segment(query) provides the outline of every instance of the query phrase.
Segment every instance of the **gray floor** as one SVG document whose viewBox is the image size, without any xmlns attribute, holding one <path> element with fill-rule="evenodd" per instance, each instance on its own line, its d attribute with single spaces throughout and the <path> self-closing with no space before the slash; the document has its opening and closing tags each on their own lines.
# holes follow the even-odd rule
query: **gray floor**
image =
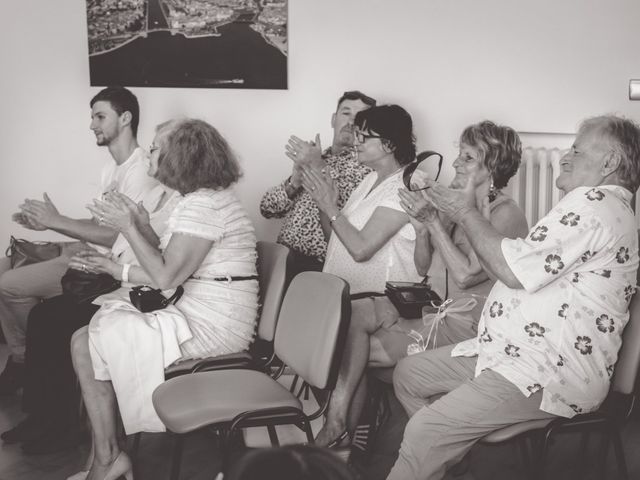
<svg viewBox="0 0 640 480">
<path fill-rule="evenodd" d="M 18 445 L 4 445 L 0 444 L 0 480 L 56 480 L 63 479 L 79 470 L 88 452 L 88 444 L 64 453 L 48 455 L 24 455 Z M 447 479 L 466 480 L 515 480 L 525 478 L 516 449 L 511 445 L 495 447 L 478 446 L 473 448 L 470 460 L 470 468 L 463 475 L 456 477 L 449 474 Z M 369 480 L 384 479 L 395 458 L 406 419 L 399 404 L 391 399 L 391 420 L 382 428 L 373 453 L 362 466 L 363 478 Z M 570 435 L 557 438 L 553 447 L 547 478 L 553 480 L 577 478 L 581 480 L 595 480 L 595 470 L 591 462 L 596 455 L 598 442 L 595 437 L 588 455 L 576 459 L 577 443 Z M 205 479 L 212 480 L 219 469 L 220 459 L 215 440 L 209 433 L 199 433 L 188 438 L 186 443 L 181 478 L 195 480 Z M 136 464 L 136 480 L 152 480 L 169 478 L 172 438 L 167 434 L 144 434 Z M 630 479 L 640 479 L 640 416 L 636 415 L 622 432 Z M 20 396 L 0 397 L 0 431 L 4 431 L 15 425 L 23 417 L 20 408 Z M 613 455 L 609 455 L 606 479 L 617 479 Z M 0 345 L 0 365 L 4 364 L 6 357 L 6 345 Z M 577 477 L 578 465 L 586 464 L 586 475 Z"/>
</svg>

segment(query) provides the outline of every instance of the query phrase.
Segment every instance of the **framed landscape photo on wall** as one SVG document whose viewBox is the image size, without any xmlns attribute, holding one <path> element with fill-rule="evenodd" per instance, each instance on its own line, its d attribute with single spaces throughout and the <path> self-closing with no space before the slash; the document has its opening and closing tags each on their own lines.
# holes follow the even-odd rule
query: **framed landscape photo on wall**
<svg viewBox="0 0 640 480">
<path fill-rule="evenodd" d="M 86 0 L 90 75 L 91 86 L 119 85 L 141 87 L 287 89 L 288 13 L 288 0 Z"/>
</svg>

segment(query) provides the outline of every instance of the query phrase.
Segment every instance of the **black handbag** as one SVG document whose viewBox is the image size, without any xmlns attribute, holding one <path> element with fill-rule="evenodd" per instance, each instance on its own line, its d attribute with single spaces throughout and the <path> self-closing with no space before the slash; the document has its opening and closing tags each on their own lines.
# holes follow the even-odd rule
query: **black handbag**
<svg viewBox="0 0 640 480">
<path fill-rule="evenodd" d="M 50 242 L 34 242 L 23 239 L 17 239 L 11 235 L 10 244 L 5 253 L 10 259 L 11 268 L 15 268 L 57 258 L 61 253 L 61 247 L 59 244 Z"/>
<path fill-rule="evenodd" d="M 120 288 L 121 282 L 117 280 L 109 274 L 103 273 L 98 274 L 69 268 L 61 279 L 61 283 L 63 294 L 69 297 L 76 303 L 81 303 L 90 302 L 101 295 L 109 293 Z"/>
<path fill-rule="evenodd" d="M 433 291 L 428 283 L 428 276 L 423 281 L 419 283 L 413 282 L 400 282 L 390 281 L 386 282 L 386 287 L 385 291 L 386 295 L 396 308 L 402 317 L 409 319 L 422 317 L 423 312 L 423 308 L 432 309 L 435 313 L 443 302 L 437 293 Z"/>
<path fill-rule="evenodd" d="M 165 297 L 160 289 L 153 289 L 152 287 L 145 285 L 132 287 L 129 293 L 131 303 L 140 311 L 144 313 L 166 308 L 171 303 L 175 304 L 180 298 L 184 292 L 183 286 L 178 286 L 172 296 L 168 298 Z"/>
</svg>

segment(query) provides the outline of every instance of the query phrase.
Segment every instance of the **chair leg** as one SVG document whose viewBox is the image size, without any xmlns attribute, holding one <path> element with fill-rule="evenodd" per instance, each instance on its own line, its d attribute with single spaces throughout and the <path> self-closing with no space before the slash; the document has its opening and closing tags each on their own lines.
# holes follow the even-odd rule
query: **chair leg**
<svg viewBox="0 0 640 480">
<path fill-rule="evenodd" d="M 273 425 L 268 425 L 267 428 L 270 440 L 272 446 L 276 447 L 280 446 L 278 437 L 275 426 Z"/>
<path fill-rule="evenodd" d="M 596 478 L 601 479 L 605 479 L 606 463 L 607 455 L 610 441 L 608 429 L 605 428 L 601 430 L 601 436 L 600 445 L 598 449 L 597 456 L 597 474 Z"/>
<path fill-rule="evenodd" d="M 617 463 L 618 472 L 620 480 L 628 480 L 629 477 L 625 459 L 624 451 L 620 435 L 620 432 L 616 425 L 611 423 L 609 426 L 611 436 L 615 455 Z"/>
<path fill-rule="evenodd" d="M 179 480 L 180 470 L 184 439 L 182 435 L 176 434 L 174 436 L 174 449 L 172 463 L 170 480 Z"/>
<path fill-rule="evenodd" d="M 307 437 L 307 440 L 309 444 L 314 444 L 315 440 L 313 436 L 313 431 L 312 431 L 310 422 L 306 420 L 304 420 L 302 424 L 302 427 Z"/>
<path fill-rule="evenodd" d="M 130 456 L 133 462 L 134 460 L 135 462 L 139 449 L 139 448 L 142 432 L 139 432 L 133 435 L 133 441 L 132 446 L 130 452 Z"/>
</svg>

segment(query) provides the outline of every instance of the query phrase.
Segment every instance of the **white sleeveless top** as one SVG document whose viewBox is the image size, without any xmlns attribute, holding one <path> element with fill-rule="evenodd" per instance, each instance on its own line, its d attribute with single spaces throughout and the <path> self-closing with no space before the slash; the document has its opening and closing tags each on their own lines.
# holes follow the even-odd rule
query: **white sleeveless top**
<svg viewBox="0 0 640 480">
<path fill-rule="evenodd" d="M 332 235 L 329 241 L 326 260 L 323 271 L 339 276 L 349 283 L 352 294 L 367 291 L 384 292 L 386 281 L 421 281 L 422 277 L 417 272 L 414 261 L 415 231 L 408 222 L 366 262 L 355 262 L 337 235 Z M 364 227 L 378 207 L 387 207 L 404 213 L 397 190 L 403 187 L 401 169 L 381 182 L 375 189 L 371 190 L 378 177 L 376 172 L 369 173 L 354 191 L 341 212 L 356 229 L 360 230 Z"/>
</svg>

